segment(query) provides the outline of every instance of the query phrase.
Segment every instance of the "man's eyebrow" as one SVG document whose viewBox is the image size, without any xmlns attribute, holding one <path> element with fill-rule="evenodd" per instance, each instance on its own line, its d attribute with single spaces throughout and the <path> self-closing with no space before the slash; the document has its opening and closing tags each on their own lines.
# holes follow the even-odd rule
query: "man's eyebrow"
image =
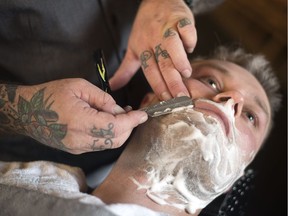
<svg viewBox="0 0 288 216">
<path fill-rule="evenodd" d="M 265 106 L 265 104 L 261 101 L 259 97 L 255 95 L 254 98 L 254 99 L 256 103 L 264 112 L 267 118 L 269 117 L 269 114 L 267 106 Z"/>
<path fill-rule="evenodd" d="M 226 75 L 230 74 L 228 70 L 220 65 L 218 64 L 213 63 L 209 62 L 199 62 L 195 61 L 196 65 L 194 65 L 198 68 L 207 67 L 213 68 L 222 73 Z"/>
</svg>

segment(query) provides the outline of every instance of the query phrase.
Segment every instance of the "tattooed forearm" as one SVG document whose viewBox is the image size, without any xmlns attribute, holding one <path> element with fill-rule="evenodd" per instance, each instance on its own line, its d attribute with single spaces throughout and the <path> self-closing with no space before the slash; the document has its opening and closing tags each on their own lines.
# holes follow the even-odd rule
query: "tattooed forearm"
<svg viewBox="0 0 288 216">
<path fill-rule="evenodd" d="M 61 140 L 66 136 L 67 130 L 67 125 L 63 124 L 58 124 L 57 122 L 59 118 L 58 114 L 55 111 L 51 110 L 51 105 L 55 102 L 50 100 L 51 95 L 45 99 L 44 96 L 45 88 L 38 91 L 32 96 L 30 100 L 26 100 L 23 96 L 19 95 L 18 97 L 18 101 L 15 101 L 16 95 L 17 86 L 7 85 L 0 85 L 0 131 L 9 133 L 14 132 L 26 135 L 31 137 L 39 141 L 44 144 L 60 149 L 64 149 L 64 145 Z"/>
<path fill-rule="evenodd" d="M 169 58 L 169 54 L 168 54 L 167 50 L 164 50 L 161 48 L 161 44 L 160 44 L 156 46 L 155 49 L 155 57 L 157 62 L 159 62 L 159 58 L 160 56 L 164 58 L 164 59 Z"/>
<path fill-rule="evenodd" d="M 0 131 L 5 131 L 6 128 L 2 128 L 3 125 L 7 125 L 6 126 L 11 124 L 11 120 L 14 120 L 15 118 L 15 112 L 11 104 L 14 102 L 16 93 L 17 85 L 0 84 Z"/>
<path fill-rule="evenodd" d="M 92 144 L 90 144 L 91 149 L 94 151 L 102 150 L 107 149 L 111 149 L 113 145 L 113 140 L 112 140 L 115 136 L 113 129 L 114 127 L 113 123 L 109 123 L 107 129 L 99 128 L 99 129 L 94 126 L 91 130 L 90 132 L 92 137 L 94 137 L 98 139 L 94 139 Z M 105 140 L 103 141 L 105 142 L 101 143 L 103 139 Z"/>
</svg>

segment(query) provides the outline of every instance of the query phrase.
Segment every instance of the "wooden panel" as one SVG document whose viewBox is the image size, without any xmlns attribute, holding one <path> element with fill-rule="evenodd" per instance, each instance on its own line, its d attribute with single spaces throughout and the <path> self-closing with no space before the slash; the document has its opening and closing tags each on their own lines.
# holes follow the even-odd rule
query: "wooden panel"
<svg viewBox="0 0 288 216">
<path fill-rule="evenodd" d="M 286 88 L 287 73 L 286 69 L 287 65 L 287 0 L 273 0 L 275 1 L 268 0 L 227 0 L 222 5 L 208 15 L 213 23 L 224 32 L 233 40 L 241 42 L 248 51 L 255 52 L 262 52 L 272 64 L 278 74 L 284 88 Z"/>
</svg>

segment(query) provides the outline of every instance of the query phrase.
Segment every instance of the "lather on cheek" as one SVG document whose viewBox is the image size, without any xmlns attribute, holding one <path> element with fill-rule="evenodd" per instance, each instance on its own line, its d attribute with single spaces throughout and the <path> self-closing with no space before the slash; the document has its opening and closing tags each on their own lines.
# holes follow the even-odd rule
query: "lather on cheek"
<svg viewBox="0 0 288 216">
<path fill-rule="evenodd" d="M 173 113 L 170 115 L 160 117 L 151 120 L 151 123 L 157 128 L 157 132 L 153 131 L 155 136 L 150 136 L 151 149 L 147 154 L 145 159 L 147 162 L 147 182 L 144 187 L 147 189 L 147 195 L 155 202 L 173 206 L 178 208 L 185 209 L 192 213 L 196 211 L 196 209 L 205 207 L 208 203 L 225 190 L 242 174 L 241 155 L 236 145 L 227 145 L 227 139 L 223 133 L 221 125 L 211 118 L 191 109 Z"/>
</svg>

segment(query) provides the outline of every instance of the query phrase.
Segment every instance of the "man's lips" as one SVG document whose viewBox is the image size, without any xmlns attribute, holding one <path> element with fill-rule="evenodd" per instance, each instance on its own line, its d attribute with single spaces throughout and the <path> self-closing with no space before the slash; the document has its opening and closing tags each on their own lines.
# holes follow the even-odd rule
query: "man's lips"
<svg viewBox="0 0 288 216">
<path fill-rule="evenodd" d="M 194 100 L 194 108 L 195 110 L 212 117 L 218 121 L 222 126 L 223 130 L 225 133 L 227 137 L 231 137 L 231 122 L 225 113 L 219 108 L 217 104 L 211 101 L 198 99 L 200 100 Z"/>
</svg>

